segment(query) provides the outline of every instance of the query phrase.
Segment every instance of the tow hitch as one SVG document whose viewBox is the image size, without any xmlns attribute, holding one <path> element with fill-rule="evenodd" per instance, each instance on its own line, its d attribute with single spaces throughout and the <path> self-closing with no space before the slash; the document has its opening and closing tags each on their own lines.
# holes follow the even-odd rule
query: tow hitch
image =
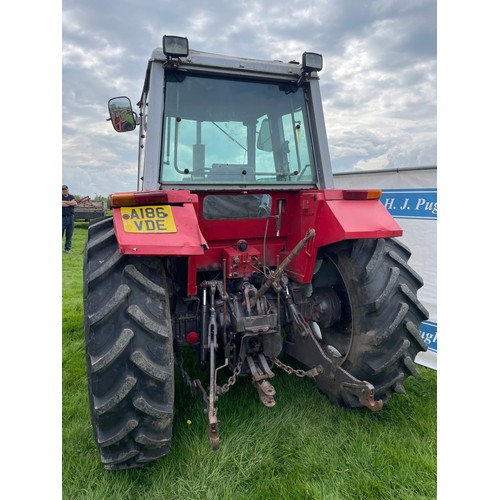
<svg viewBox="0 0 500 500">
<path fill-rule="evenodd" d="M 230 351 L 226 346 L 224 363 L 217 368 L 218 334 L 227 343 L 226 326 L 226 309 L 229 298 L 227 293 L 225 275 L 222 281 L 202 281 L 204 318 L 202 337 L 203 349 L 207 351 L 209 362 L 209 389 L 207 394 L 198 379 L 192 382 L 180 365 L 183 377 L 193 390 L 202 394 L 209 423 L 209 436 L 212 449 L 218 450 L 220 445 L 216 404 L 219 396 L 225 394 L 236 381 L 243 368 L 251 377 L 253 384 L 256 388 L 261 402 L 267 407 L 275 406 L 275 389 L 268 379 L 275 377 L 271 366 L 274 365 L 296 376 L 313 378 L 320 389 L 331 397 L 356 397 L 360 404 L 374 411 L 380 411 L 384 402 L 375 400 L 375 391 L 372 384 L 359 380 L 340 366 L 341 359 L 321 344 L 314 334 L 310 326 L 301 313 L 288 289 L 288 278 L 284 273 L 287 266 L 311 238 L 315 237 L 315 231 L 310 229 L 289 255 L 266 280 L 258 290 L 246 281 L 241 285 L 242 315 L 238 319 L 241 330 L 237 331 L 242 335 L 239 347 L 239 361 L 234 366 L 233 373 L 222 387 L 217 384 L 217 372 L 230 365 Z M 280 335 L 279 314 L 280 296 L 283 292 L 287 311 L 286 315 L 290 322 L 286 340 L 282 340 Z M 276 358 L 282 350 L 311 369 L 306 371 L 289 367 Z M 264 295 L 272 285 L 278 295 L 277 306 L 278 313 L 269 311 Z M 222 318 L 217 319 L 216 302 L 216 292 L 224 304 Z M 267 346 L 262 353 L 259 337 Z M 272 340 L 274 334 L 279 338 L 279 344 Z"/>
<path fill-rule="evenodd" d="M 285 284 L 285 292 L 292 322 L 288 337 L 284 342 L 283 351 L 307 366 L 319 367 L 319 372 L 315 379 L 318 386 L 323 392 L 330 396 L 337 397 L 349 394 L 356 396 L 361 404 L 372 411 L 379 411 L 383 405 L 383 401 L 374 399 L 374 386 L 366 381 L 360 381 L 340 366 L 339 359 L 331 354 L 327 355 L 312 332 L 309 326 L 296 307 Z"/>
</svg>

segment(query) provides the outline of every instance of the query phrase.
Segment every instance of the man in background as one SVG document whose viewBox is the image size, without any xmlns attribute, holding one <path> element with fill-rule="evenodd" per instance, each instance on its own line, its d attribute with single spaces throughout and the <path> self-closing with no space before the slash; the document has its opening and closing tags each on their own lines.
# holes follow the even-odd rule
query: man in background
<svg viewBox="0 0 500 500">
<path fill-rule="evenodd" d="M 74 208 L 77 204 L 77 203 L 73 195 L 69 194 L 69 190 L 67 185 L 62 185 L 62 237 L 66 233 L 64 252 L 69 253 L 71 249 L 72 238 L 74 227 Z"/>
</svg>

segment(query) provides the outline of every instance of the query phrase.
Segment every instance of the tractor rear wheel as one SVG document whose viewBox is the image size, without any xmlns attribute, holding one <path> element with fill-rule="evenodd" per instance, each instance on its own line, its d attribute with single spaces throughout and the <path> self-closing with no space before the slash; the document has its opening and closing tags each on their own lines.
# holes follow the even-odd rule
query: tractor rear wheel
<svg viewBox="0 0 500 500">
<path fill-rule="evenodd" d="M 85 333 L 89 402 L 94 435 L 105 469 L 126 469 L 144 465 L 168 453 L 170 446 L 174 398 L 174 384 L 173 341 L 167 283 L 164 266 L 160 258 L 128 256 L 119 253 L 112 218 L 105 218 L 90 225 L 84 255 L 84 303 Z"/>
<path fill-rule="evenodd" d="M 340 308 L 340 319 L 320 328 L 322 339 L 340 359 L 340 366 L 359 380 L 371 383 L 375 390 L 375 400 L 387 401 L 394 392 L 404 392 L 403 383 L 409 375 L 419 376 L 414 361 L 418 352 L 427 350 L 427 346 L 420 336 L 419 324 L 428 318 L 428 312 L 417 298 L 417 291 L 423 284 L 422 278 L 407 264 L 411 254 L 408 248 L 396 239 L 364 239 L 344 242 L 324 248 L 318 254 L 317 271 L 313 278 L 313 289 L 324 295 L 333 289 Z M 354 407 L 362 406 L 359 399 L 347 391 L 336 392 L 330 391 L 318 381 L 319 390 L 326 393 L 332 402 L 341 406 Z"/>
</svg>

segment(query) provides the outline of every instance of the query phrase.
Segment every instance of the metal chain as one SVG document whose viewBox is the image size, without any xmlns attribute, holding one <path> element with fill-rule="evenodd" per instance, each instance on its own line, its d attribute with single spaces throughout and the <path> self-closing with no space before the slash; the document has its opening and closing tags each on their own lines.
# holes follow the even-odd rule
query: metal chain
<svg viewBox="0 0 500 500">
<path fill-rule="evenodd" d="M 228 379 L 227 383 L 225 383 L 222 387 L 218 386 L 217 387 L 217 394 L 225 394 L 229 391 L 230 387 L 234 385 L 236 383 L 237 379 L 237 378 L 241 372 L 243 362 L 239 361 L 236 366 L 233 372 L 233 373 Z"/>
<path fill-rule="evenodd" d="M 293 374 L 301 378 L 306 377 L 306 376 L 312 378 L 318 375 L 322 371 L 320 367 L 311 369 L 307 371 L 300 369 L 295 369 L 283 363 L 275 357 L 272 361 L 274 364 L 289 374 Z M 228 379 L 227 383 L 222 386 L 217 386 L 217 395 L 224 395 L 230 390 L 231 386 L 235 385 L 238 376 L 240 375 L 243 363 L 242 361 L 239 361 L 234 370 L 232 375 Z"/>
<path fill-rule="evenodd" d="M 306 377 L 304 376 L 309 376 L 307 372 L 303 370 L 299 369 L 295 369 L 283 363 L 276 358 L 273 359 L 274 364 L 285 371 L 285 372 L 289 374 L 293 374 L 301 378 Z"/>
</svg>

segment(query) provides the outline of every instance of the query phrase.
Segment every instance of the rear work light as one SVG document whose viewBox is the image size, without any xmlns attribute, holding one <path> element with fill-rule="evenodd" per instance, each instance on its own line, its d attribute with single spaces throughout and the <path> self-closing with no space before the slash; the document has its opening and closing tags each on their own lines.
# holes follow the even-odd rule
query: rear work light
<svg viewBox="0 0 500 500">
<path fill-rule="evenodd" d="M 154 191 L 156 192 L 122 193 L 114 194 L 110 195 L 110 204 L 111 208 L 114 208 L 130 206 L 149 205 L 156 204 L 163 204 L 168 203 L 168 193 L 165 191 Z"/>
<path fill-rule="evenodd" d="M 168 57 L 174 57 L 178 58 L 183 57 L 187 57 L 189 53 L 189 46 L 188 39 L 185 37 L 163 35 L 163 50 L 164 54 Z"/>
<path fill-rule="evenodd" d="M 310 52 L 304 52 L 302 56 L 302 68 L 304 72 L 310 74 L 313 70 L 318 72 L 322 70 L 323 64 L 323 59 L 321 54 L 314 53 Z"/>
<path fill-rule="evenodd" d="M 343 198 L 347 200 L 377 200 L 381 198 L 382 190 L 370 189 L 368 190 L 343 190 Z"/>
</svg>

